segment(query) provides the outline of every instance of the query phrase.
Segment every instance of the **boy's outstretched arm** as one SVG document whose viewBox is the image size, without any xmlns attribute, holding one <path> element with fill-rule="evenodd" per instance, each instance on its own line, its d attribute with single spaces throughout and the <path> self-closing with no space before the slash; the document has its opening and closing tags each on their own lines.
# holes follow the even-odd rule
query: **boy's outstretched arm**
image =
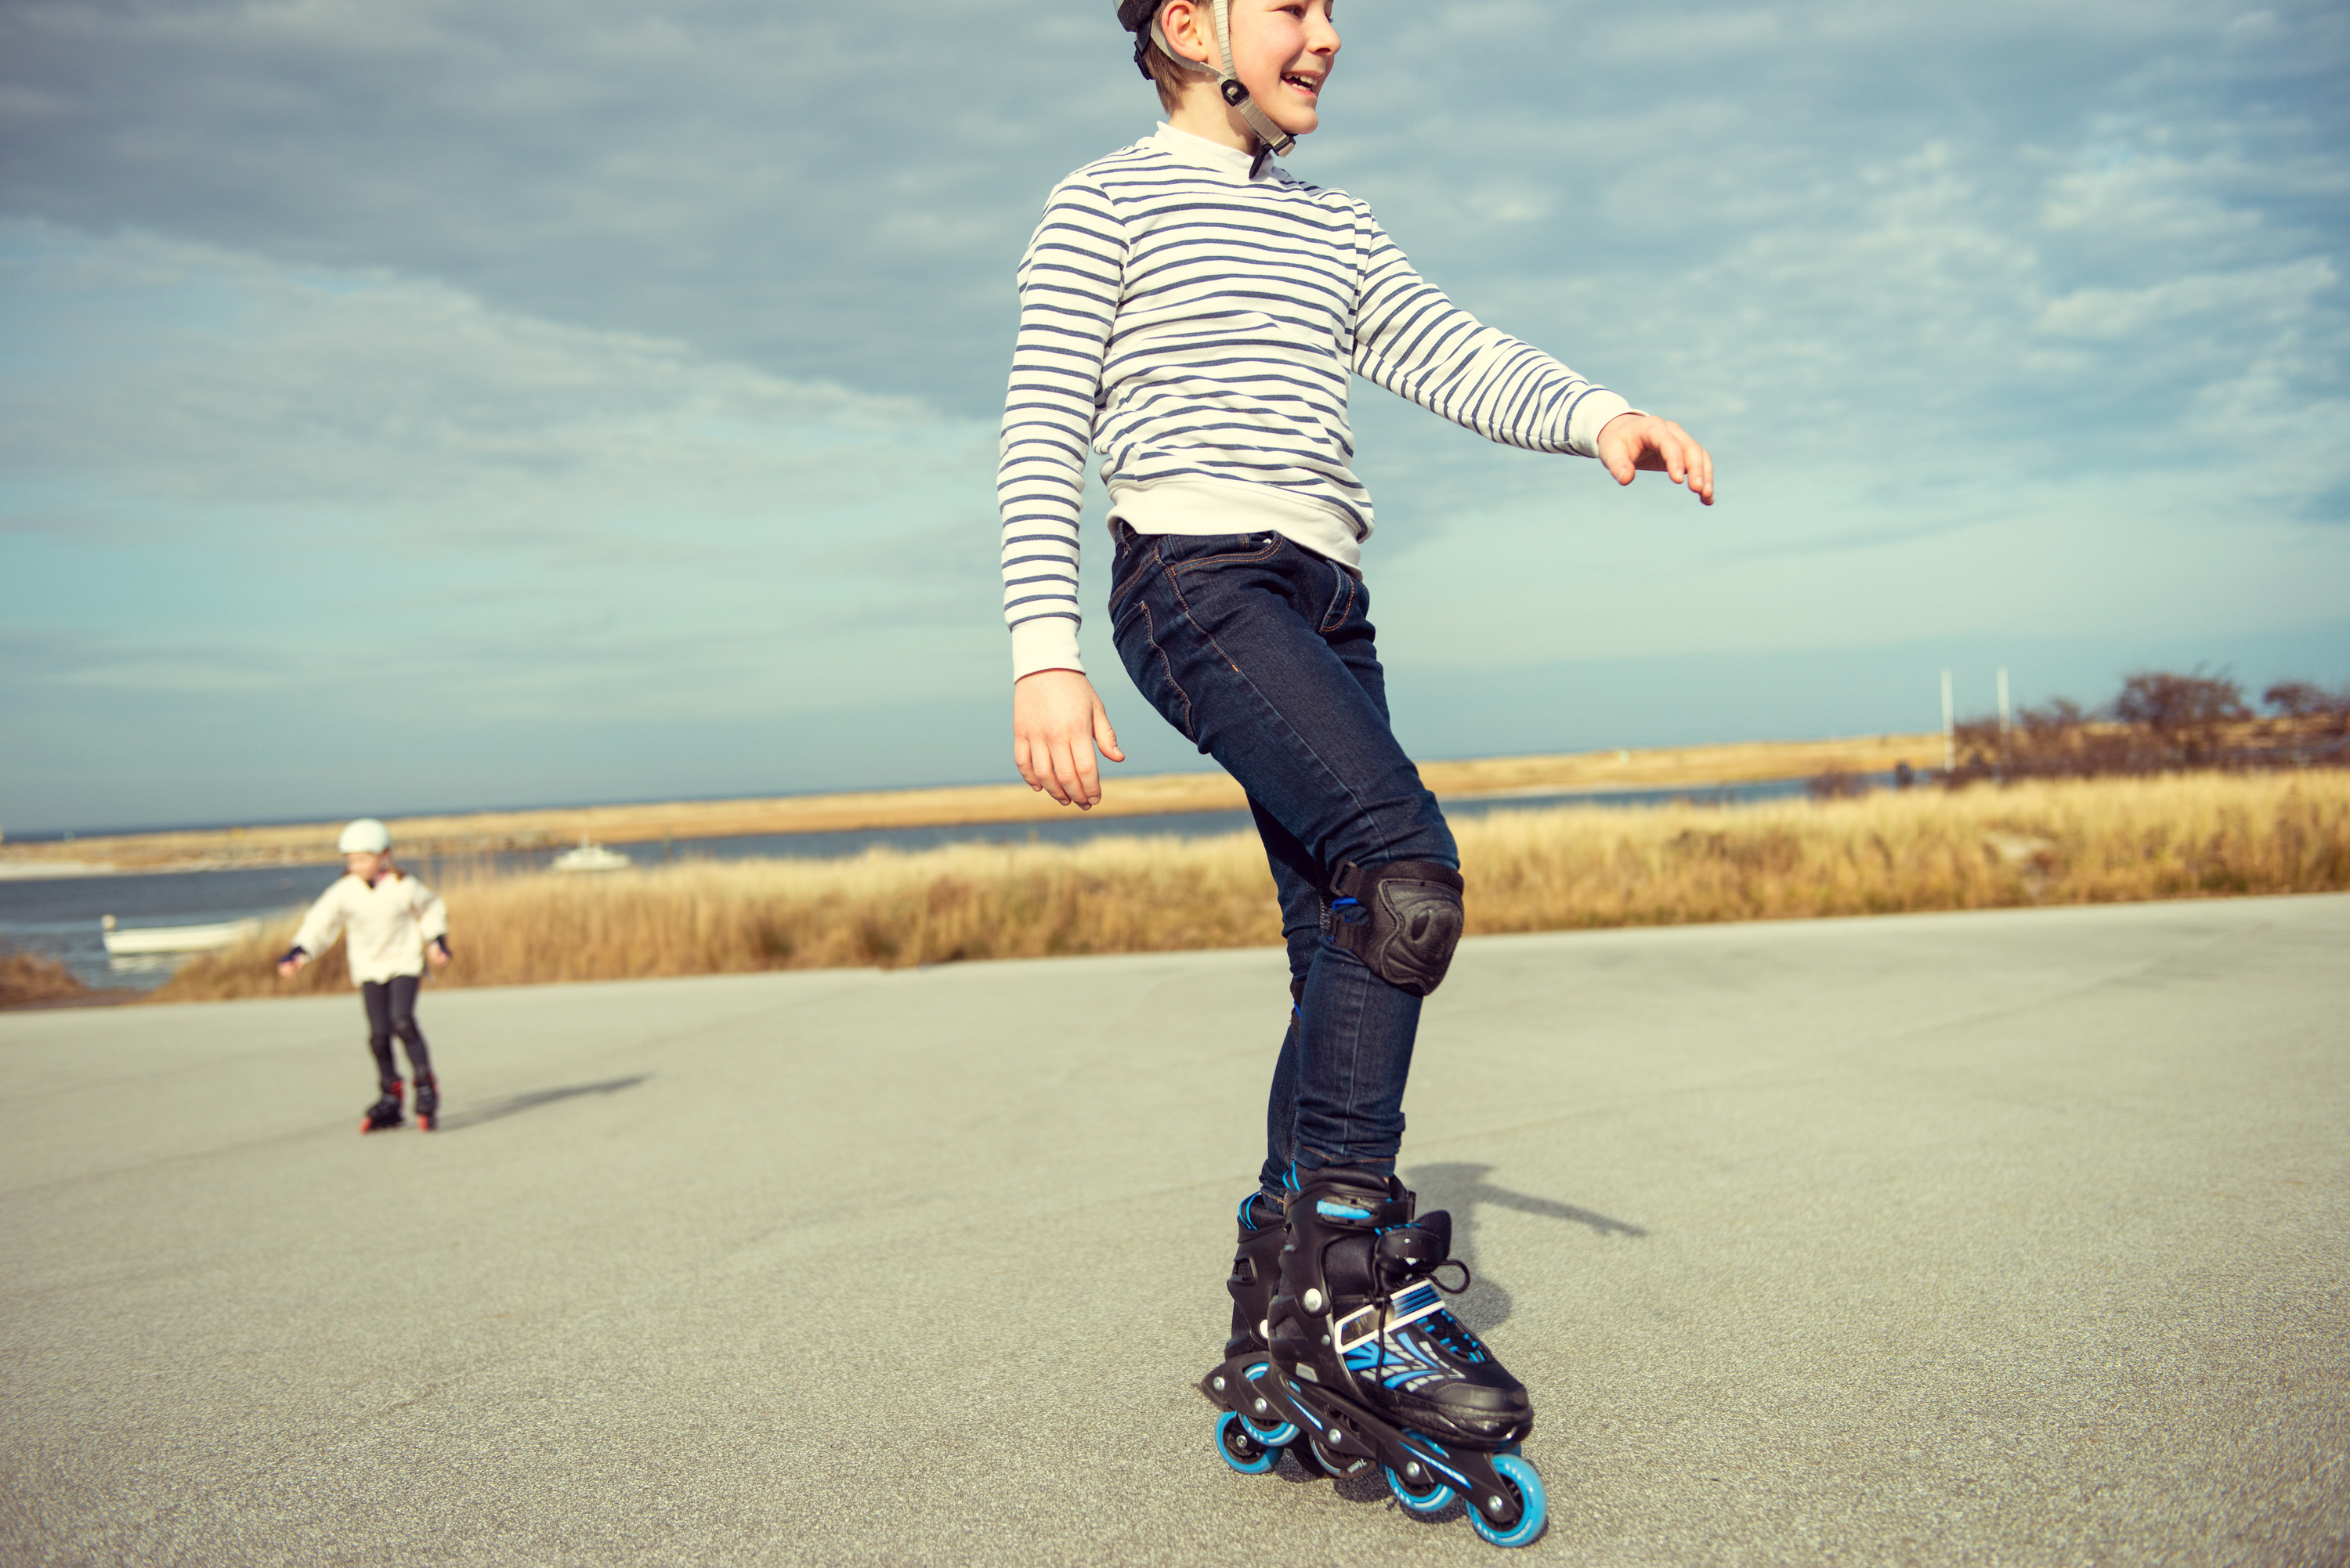
<svg viewBox="0 0 2350 1568">
<path fill-rule="evenodd" d="M 1061 804 L 1089 809 L 1103 798 L 1096 750 L 1112 762 L 1125 761 L 1104 708 L 1087 677 L 1076 670 L 1056 669 L 1034 671 L 1014 683 L 1014 761 L 1024 781 Z"/>
<path fill-rule="evenodd" d="M 1630 485 L 1638 470 L 1663 472 L 1677 484 L 1683 483 L 1708 506 L 1713 504 L 1713 471 L 1711 454 L 1674 421 L 1638 412 L 1627 412 L 1616 416 L 1603 428 L 1596 442 L 1596 454 L 1620 485 Z"/>
</svg>

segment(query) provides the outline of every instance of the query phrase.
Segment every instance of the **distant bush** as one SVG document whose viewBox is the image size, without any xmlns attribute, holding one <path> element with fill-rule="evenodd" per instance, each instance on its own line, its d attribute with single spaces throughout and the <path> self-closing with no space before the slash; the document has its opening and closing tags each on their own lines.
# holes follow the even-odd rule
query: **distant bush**
<svg viewBox="0 0 2350 1568">
<path fill-rule="evenodd" d="M 2191 672 L 2142 671 L 2129 675 L 2114 701 L 2093 712 L 2066 699 L 2020 711 L 2004 730 L 1995 718 L 1975 718 L 1956 725 L 1956 764 L 1945 782 L 1960 785 L 1983 779 L 2078 778 L 2212 770 L 2239 772 L 2350 764 L 2350 688 L 2333 691 L 2302 680 L 2272 684 L 2261 697 L 2268 715 L 2256 713 L 2236 680 L 2199 670 Z"/>
<path fill-rule="evenodd" d="M 1856 799 L 1866 795 L 1871 787 L 1866 775 L 1849 769 L 1831 768 L 1808 779 L 1805 789 L 1810 799 L 1821 801 Z"/>
<path fill-rule="evenodd" d="M 0 951 L 0 1008 L 79 999 L 89 995 L 88 988 L 56 959 L 28 953 Z"/>
</svg>

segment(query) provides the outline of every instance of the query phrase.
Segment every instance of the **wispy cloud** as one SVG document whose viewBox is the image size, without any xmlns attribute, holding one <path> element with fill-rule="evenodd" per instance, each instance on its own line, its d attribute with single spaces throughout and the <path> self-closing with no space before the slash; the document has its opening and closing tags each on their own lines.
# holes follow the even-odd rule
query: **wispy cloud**
<svg viewBox="0 0 2350 1568">
<path fill-rule="evenodd" d="M 546 323 L 498 311 L 441 283 L 307 268 L 142 234 L 100 239 L 21 222 L 0 230 L 0 524 L 22 551 L 5 597 L 17 625 L 100 629 L 71 677 L 83 684 L 145 680 L 168 664 L 175 685 L 212 679 L 213 662 L 150 653 L 155 627 L 124 638 L 121 611 L 134 602 L 160 608 L 165 627 L 202 624 L 234 604 L 243 645 L 294 681 L 327 671 L 364 682 L 395 638 L 406 675 L 461 681 L 473 697 L 567 684 L 613 712 L 638 701 L 699 709 L 823 707 L 903 675 L 902 657 L 880 631 L 840 635 L 868 607 L 934 600 L 941 516 L 964 516 L 972 561 L 989 558 L 985 510 L 993 432 L 902 397 L 860 392 L 698 358 L 673 342 Z M 968 592 L 953 625 L 972 655 L 1000 651 L 988 596 Z M 36 568 L 101 560 L 103 576 Z M 175 584 L 205 602 L 174 604 Z"/>
</svg>

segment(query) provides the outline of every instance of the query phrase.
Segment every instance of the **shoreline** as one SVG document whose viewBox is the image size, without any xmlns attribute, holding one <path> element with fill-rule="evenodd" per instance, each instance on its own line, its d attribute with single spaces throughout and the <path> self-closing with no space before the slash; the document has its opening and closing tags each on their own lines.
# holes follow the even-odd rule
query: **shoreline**
<svg viewBox="0 0 2350 1568">
<path fill-rule="evenodd" d="M 443 858 L 562 847 L 586 838 L 613 844 L 1050 820 L 1069 810 L 1017 783 L 565 808 L 531 808 L 394 818 L 390 824 L 396 846 L 416 858 Z M 1425 783 L 1442 798 L 1461 799 L 1680 787 L 1693 789 L 1807 777 L 1833 769 L 1879 774 L 1904 759 L 1919 767 L 1939 757 L 1939 735 L 1905 734 L 1429 762 L 1419 768 Z M 0 881 L 333 864 L 341 820 L 262 827 L 161 831 L 0 846 Z M 1119 777 L 1112 771 L 1094 816 L 1139 817 L 1246 808 L 1240 786 L 1222 771 Z"/>
</svg>

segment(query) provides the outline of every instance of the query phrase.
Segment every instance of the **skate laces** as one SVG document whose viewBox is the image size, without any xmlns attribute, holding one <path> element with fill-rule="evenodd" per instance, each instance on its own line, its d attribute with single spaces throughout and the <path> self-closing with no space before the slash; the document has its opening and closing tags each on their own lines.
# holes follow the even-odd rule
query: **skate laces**
<svg viewBox="0 0 2350 1568">
<path fill-rule="evenodd" d="M 1395 1332 L 1427 1318 L 1439 1317 L 1454 1329 L 1459 1326 L 1445 1305 L 1444 1297 L 1463 1293 L 1474 1281 L 1469 1266 L 1460 1259 L 1447 1259 L 1415 1276 L 1408 1276 L 1404 1283 L 1388 1294 L 1333 1323 L 1333 1344 L 1342 1355 L 1367 1345 L 1375 1347 L 1369 1366 L 1363 1369 L 1380 1380 L 1390 1361 Z M 1455 1343 L 1459 1335 L 1440 1325 L 1429 1332 L 1438 1346 L 1467 1360 L 1482 1358 Z M 1439 1276 L 1446 1267 L 1460 1270 L 1460 1283 L 1449 1284 Z"/>
</svg>

